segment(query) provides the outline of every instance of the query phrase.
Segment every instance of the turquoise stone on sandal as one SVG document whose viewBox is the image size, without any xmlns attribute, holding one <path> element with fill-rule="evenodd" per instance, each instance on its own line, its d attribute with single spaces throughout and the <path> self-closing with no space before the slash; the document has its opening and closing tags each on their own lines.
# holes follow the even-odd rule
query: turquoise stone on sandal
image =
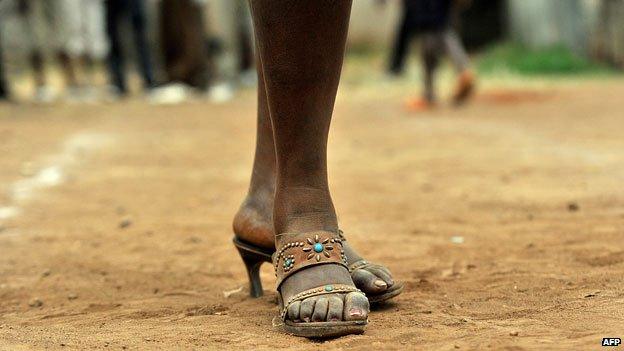
<svg viewBox="0 0 624 351">
<path fill-rule="evenodd" d="M 315 243 L 314 246 L 314 250 L 316 253 L 320 253 L 323 252 L 324 249 L 323 244 L 319 243 Z"/>
</svg>

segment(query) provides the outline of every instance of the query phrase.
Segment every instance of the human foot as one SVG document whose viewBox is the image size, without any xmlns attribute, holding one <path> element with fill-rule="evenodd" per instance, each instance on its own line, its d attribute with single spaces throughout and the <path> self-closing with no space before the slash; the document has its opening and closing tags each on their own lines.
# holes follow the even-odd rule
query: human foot
<svg viewBox="0 0 624 351">
<path fill-rule="evenodd" d="M 272 197 L 267 196 L 262 198 L 248 196 L 241 206 L 234 219 L 235 245 L 241 250 L 250 250 L 264 257 L 264 261 L 270 262 L 272 254 L 275 250 L 274 237 L 271 223 Z M 340 233 L 343 239 L 342 244 L 347 260 L 346 264 L 349 268 L 354 285 L 364 292 L 371 302 L 382 302 L 401 293 L 402 285 L 394 282 L 392 275 L 386 267 L 365 261 L 345 239 Z M 262 290 L 255 290 L 251 295 L 258 296 L 262 295 Z M 270 201 L 271 206 L 267 206 L 267 201 Z"/>
<path fill-rule="evenodd" d="M 343 241 L 343 245 L 347 259 L 349 270 L 355 285 L 366 293 L 370 303 L 379 303 L 390 299 L 400 294 L 403 289 L 403 284 L 399 282 L 394 281 L 390 272 L 386 267 L 378 264 L 368 262 L 357 253 L 349 244 L 342 231 L 339 230 L 339 234 Z"/>
<path fill-rule="evenodd" d="M 275 251 L 275 240 L 274 231 L 272 227 L 272 211 L 273 195 L 266 192 L 252 195 L 248 195 L 241 205 L 233 220 L 233 229 L 235 238 L 249 244 L 252 244 L 266 250 Z M 268 202 L 272 206 L 266 206 Z"/>
<path fill-rule="evenodd" d="M 368 318 L 369 302 L 365 295 L 356 288 L 346 266 L 346 257 L 342 245 L 342 238 L 334 232 L 319 231 L 306 233 L 290 233 L 278 235 L 279 248 L 274 256 L 274 265 L 278 279 L 278 290 L 280 294 L 281 317 L 287 331 L 297 335 L 311 337 L 328 337 L 363 332 Z"/>
</svg>

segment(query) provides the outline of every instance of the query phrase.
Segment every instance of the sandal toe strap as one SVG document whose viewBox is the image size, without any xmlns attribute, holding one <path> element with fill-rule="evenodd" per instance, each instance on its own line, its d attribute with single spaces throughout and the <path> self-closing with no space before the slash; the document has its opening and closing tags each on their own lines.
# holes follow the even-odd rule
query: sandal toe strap
<svg viewBox="0 0 624 351">
<path fill-rule="evenodd" d="M 358 269 L 362 269 L 367 267 L 371 265 L 372 264 L 367 261 L 362 259 L 362 260 L 357 261 L 348 266 L 349 272 L 352 272 Z"/>
<path fill-rule="evenodd" d="M 315 265 L 330 264 L 336 264 L 341 265 L 348 269 L 347 264 L 347 259 L 342 244 L 343 240 L 339 234 L 335 232 L 323 231 L 303 233 L 285 233 L 279 234 L 281 246 L 273 255 L 273 261 L 277 282 L 278 290 L 282 281 L 299 270 Z"/>
<path fill-rule="evenodd" d="M 328 284 L 315 288 L 303 291 L 291 297 L 282 309 L 280 314 L 280 318 L 285 321 L 289 307 L 294 303 L 298 301 L 302 301 L 306 299 L 311 297 L 324 295 L 328 294 L 343 293 L 358 292 L 362 292 L 355 287 L 343 284 Z"/>
</svg>

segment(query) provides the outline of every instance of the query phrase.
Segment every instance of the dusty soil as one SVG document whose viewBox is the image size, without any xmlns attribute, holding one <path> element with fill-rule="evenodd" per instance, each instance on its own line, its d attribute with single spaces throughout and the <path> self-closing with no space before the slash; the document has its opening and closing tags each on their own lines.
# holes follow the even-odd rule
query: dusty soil
<svg viewBox="0 0 624 351">
<path fill-rule="evenodd" d="M 492 92 L 461 111 L 447 108 L 412 116 L 400 108 L 405 92 L 344 86 L 337 105 L 330 146 L 330 181 L 342 229 L 369 259 L 387 264 L 407 288 L 394 302 L 372 312 L 367 333 L 321 343 L 284 335 L 272 328 L 271 321 L 276 312 L 272 273 L 267 265 L 262 269 L 266 295 L 256 301 L 246 296 L 246 272 L 231 243 L 230 221 L 246 190 L 254 141 L 254 100 L 252 91 L 223 106 L 199 102 L 174 107 L 150 106 L 138 100 L 113 105 L 40 107 L 0 105 L 0 207 L 20 210 L 0 220 L 0 349 L 291 349 L 295 350 L 410 349 L 505 349 L 509 350 L 600 349 L 601 337 L 624 337 L 624 87 L 623 81 L 607 80 L 534 88 L 516 98 L 510 92 Z M 56 181 L 30 187 L 27 196 L 15 196 L 16 187 L 58 163 Z"/>
</svg>

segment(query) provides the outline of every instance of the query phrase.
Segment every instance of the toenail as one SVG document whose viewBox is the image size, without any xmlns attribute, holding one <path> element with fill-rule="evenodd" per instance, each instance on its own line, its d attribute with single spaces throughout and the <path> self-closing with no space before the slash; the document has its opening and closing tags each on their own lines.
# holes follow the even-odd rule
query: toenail
<svg viewBox="0 0 624 351">
<path fill-rule="evenodd" d="M 363 314 L 361 310 L 359 309 L 351 309 L 349 312 L 351 316 L 361 316 Z"/>
<path fill-rule="evenodd" d="M 380 288 L 386 288 L 387 286 L 387 285 L 383 280 L 379 279 L 377 279 L 376 281 L 375 279 L 374 285 Z"/>
<path fill-rule="evenodd" d="M 305 322 L 309 322 L 310 320 L 310 318 L 303 318 L 304 323 Z"/>
</svg>

